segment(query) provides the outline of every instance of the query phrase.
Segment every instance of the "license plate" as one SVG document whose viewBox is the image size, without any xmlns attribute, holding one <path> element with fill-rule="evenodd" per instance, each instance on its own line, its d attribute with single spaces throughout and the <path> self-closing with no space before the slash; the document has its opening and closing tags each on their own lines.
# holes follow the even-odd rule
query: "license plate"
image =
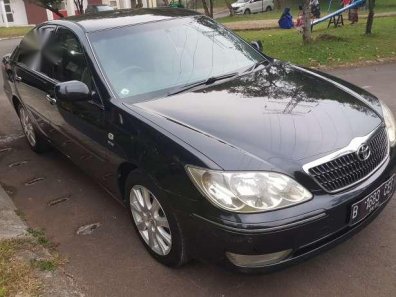
<svg viewBox="0 0 396 297">
<path fill-rule="evenodd" d="M 363 199 L 356 203 L 352 205 L 351 212 L 350 221 L 350 225 L 356 224 L 363 220 L 374 211 L 389 199 L 393 195 L 395 174 L 393 176 L 370 194 Z"/>
</svg>

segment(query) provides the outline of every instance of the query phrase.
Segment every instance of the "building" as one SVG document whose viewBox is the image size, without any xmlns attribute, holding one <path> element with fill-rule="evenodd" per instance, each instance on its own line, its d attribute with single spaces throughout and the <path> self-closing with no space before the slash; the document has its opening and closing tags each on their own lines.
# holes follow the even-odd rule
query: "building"
<svg viewBox="0 0 396 297">
<path fill-rule="evenodd" d="M 40 7 L 26 0 L 0 0 L 0 9 L 1 13 L 0 22 L 0 26 L 13 26 L 34 25 L 45 21 L 59 18 L 57 15 L 50 11 Z M 116 9 L 131 8 L 131 0 L 84 0 L 84 10 L 88 4 L 105 4 L 111 6 Z M 61 4 L 60 11 L 64 16 L 70 16 L 78 13 L 73 0 L 63 0 Z M 157 0 L 142 0 L 143 7 L 157 7 Z"/>
</svg>

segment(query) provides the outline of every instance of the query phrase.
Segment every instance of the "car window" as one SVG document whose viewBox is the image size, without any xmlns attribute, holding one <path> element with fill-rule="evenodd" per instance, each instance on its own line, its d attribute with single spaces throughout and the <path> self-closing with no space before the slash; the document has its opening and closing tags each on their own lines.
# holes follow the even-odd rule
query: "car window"
<svg viewBox="0 0 396 297">
<path fill-rule="evenodd" d="M 87 84 L 90 89 L 92 89 L 92 80 L 91 75 L 81 44 L 77 38 L 70 30 L 60 27 L 46 45 L 43 49 L 41 67 L 40 71 L 49 77 L 60 82 L 75 80 L 81 81 Z"/>
<path fill-rule="evenodd" d="M 30 31 L 29 31 L 22 40 L 18 48 L 18 51 L 16 55 L 16 59 L 17 63 L 21 64 L 27 67 L 28 68 L 32 68 L 34 65 L 39 55 L 39 45 L 37 35 L 37 31 L 38 30 L 34 29 Z"/>
<path fill-rule="evenodd" d="M 39 68 L 40 60 L 40 49 L 43 44 L 48 40 L 55 29 L 55 26 L 40 26 L 42 27 L 37 27 L 28 32 L 19 45 L 18 50 L 16 57 L 17 62 L 31 69 L 36 70 Z"/>
</svg>

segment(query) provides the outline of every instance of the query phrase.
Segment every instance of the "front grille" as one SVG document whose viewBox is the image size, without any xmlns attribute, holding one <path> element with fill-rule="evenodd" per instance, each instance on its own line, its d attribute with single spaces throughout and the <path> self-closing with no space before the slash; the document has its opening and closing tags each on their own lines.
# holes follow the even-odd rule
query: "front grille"
<svg viewBox="0 0 396 297">
<path fill-rule="evenodd" d="M 349 153 L 325 163 L 311 168 L 307 171 L 322 188 L 329 192 L 335 192 L 344 189 L 357 183 L 367 177 L 377 169 L 377 168 L 387 156 L 388 152 L 388 142 L 387 133 L 384 127 L 382 127 L 370 138 L 366 142 L 370 149 L 371 153 L 368 159 L 364 161 L 358 159 L 356 152 Z"/>
</svg>

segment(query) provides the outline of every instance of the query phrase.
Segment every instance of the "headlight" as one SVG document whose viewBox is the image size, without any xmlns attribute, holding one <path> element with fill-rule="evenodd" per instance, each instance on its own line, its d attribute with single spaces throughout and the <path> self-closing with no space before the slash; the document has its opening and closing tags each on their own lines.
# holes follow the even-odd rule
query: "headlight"
<svg viewBox="0 0 396 297">
<path fill-rule="evenodd" d="M 392 112 L 389 108 L 385 103 L 381 101 L 381 104 L 383 112 L 384 119 L 390 144 L 392 146 L 394 146 L 396 143 L 396 125 L 394 117 Z"/>
<path fill-rule="evenodd" d="M 208 200 L 218 207 L 231 211 L 248 213 L 249 212 L 263 212 L 282 208 L 308 201 L 313 197 L 311 193 L 302 186 L 292 179 L 285 175 L 272 172 L 232 172 L 216 171 L 190 166 L 185 167 L 189 175 L 194 184 Z"/>
</svg>

